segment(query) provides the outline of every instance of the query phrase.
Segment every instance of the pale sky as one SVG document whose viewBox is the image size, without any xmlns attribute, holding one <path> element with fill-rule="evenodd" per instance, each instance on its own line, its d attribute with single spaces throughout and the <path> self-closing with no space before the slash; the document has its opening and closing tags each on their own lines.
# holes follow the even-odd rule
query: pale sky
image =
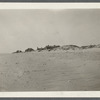
<svg viewBox="0 0 100 100">
<path fill-rule="evenodd" d="M 81 10 L 83 9 L 78 10 L 72 9 L 74 10 L 68 9 L 70 10 L 64 9 L 66 10 L 46 10 L 40 9 L 42 10 L 37 10 L 33 9 L 35 10 L 0 10 L 0 53 L 8 53 L 13 52 L 17 50 L 22 50 L 22 51 L 28 48 L 32 48 L 35 49 L 38 47 L 42 47 L 46 45 L 68 45 L 72 44 L 81 46 L 82 45 L 96 44 L 100 44 L 100 11 L 99 9 L 91 10 L 87 9 Z"/>
</svg>

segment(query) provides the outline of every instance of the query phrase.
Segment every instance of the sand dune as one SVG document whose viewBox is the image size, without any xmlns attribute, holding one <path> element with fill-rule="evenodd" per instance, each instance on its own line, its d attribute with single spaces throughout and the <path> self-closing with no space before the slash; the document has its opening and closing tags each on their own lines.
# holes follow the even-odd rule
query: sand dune
<svg viewBox="0 0 100 100">
<path fill-rule="evenodd" d="M 9 54 L 4 54 L 0 55 L 0 91 L 93 91 L 97 90 L 96 91 L 100 90 L 100 50 L 99 48 L 97 49 L 79 50 L 61 51 L 41 52 L 31 52 L 27 53 Z"/>
</svg>

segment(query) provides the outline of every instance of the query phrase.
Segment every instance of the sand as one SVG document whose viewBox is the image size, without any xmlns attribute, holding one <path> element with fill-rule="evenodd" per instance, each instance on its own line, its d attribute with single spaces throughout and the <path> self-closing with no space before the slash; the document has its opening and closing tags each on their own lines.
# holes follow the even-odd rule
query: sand
<svg viewBox="0 0 100 100">
<path fill-rule="evenodd" d="M 90 49 L 86 50 L 82 50 L 62 51 L 54 51 L 46 52 L 48 51 L 41 52 L 37 52 L 9 54 L 1 54 L 0 57 L 0 91 L 100 91 L 100 49 Z"/>
</svg>

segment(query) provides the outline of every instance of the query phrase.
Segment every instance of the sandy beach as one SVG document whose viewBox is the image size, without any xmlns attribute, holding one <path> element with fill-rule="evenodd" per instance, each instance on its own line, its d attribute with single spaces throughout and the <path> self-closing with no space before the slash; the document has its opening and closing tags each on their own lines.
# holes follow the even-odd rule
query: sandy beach
<svg viewBox="0 0 100 100">
<path fill-rule="evenodd" d="M 100 50 L 99 48 L 97 49 L 78 50 L 66 51 L 54 51 L 46 52 L 48 51 L 40 52 L 31 52 L 27 53 L 9 54 L 1 54 L 0 57 L 0 91 L 96 91 L 100 90 Z"/>
</svg>

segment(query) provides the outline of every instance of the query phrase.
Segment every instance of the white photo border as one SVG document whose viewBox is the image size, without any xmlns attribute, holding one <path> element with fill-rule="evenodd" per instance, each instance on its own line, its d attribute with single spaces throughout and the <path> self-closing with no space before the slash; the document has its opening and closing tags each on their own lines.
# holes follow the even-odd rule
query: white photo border
<svg viewBox="0 0 100 100">
<path fill-rule="evenodd" d="M 65 98 L 65 97 L 69 98 L 73 98 L 74 96 L 74 98 L 87 97 L 92 98 L 96 97 L 96 98 L 98 97 L 99 99 L 100 95 L 100 91 L 34 91 L 32 92 L 28 91 L 22 92 L 18 91 L 20 92 L 0 92 L 0 98 L 4 97 L 3 98 L 7 97 L 5 98 L 9 97 L 13 98 L 13 97 L 15 98 L 22 97 L 26 98 L 24 97 L 33 97 L 42 98 L 47 97 L 45 98 L 50 97 L 61 97 Z M 3 9 L 8 9 L 6 10 L 13 9 L 100 9 L 100 3 L 57 3 L 59 2 L 55 3 L 2 3 L 4 2 L 0 3 L 0 10 Z"/>
</svg>

